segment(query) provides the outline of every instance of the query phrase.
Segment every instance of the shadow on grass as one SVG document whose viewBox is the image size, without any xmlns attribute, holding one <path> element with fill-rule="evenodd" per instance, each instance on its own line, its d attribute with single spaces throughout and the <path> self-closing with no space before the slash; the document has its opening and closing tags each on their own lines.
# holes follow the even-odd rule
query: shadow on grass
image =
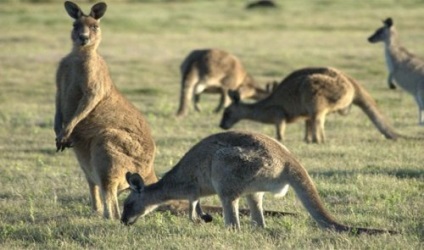
<svg viewBox="0 0 424 250">
<path fill-rule="evenodd" d="M 122 94 L 127 95 L 141 95 L 158 96 L 164 94 L 163 91 L 160 90 L 155 88 L 140 88 L 138 89 L 122 89 L 120 90 Z"/>
<path fill-rule="evenodd" d="M 399 179 L 424 179 L 424 170 L 414 169 L 398 169 L 396 170 L 341 170 L 319 171 L 310 171 L 309 174 L 315 176 L 322 176 L 326 177 L 341 176 L 347 177 L 352 176 L 359 174 L 378 175 L 386 175 L 395 177 Z"/>
</svg>

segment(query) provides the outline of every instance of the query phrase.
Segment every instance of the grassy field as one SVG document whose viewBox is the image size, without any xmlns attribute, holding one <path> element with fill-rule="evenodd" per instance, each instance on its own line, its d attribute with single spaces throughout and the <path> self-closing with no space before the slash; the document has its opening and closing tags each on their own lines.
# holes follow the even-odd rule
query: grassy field
<svg viewBox="0 0 424 250">
<path fill-rule="evenodd" d="M 191 223 L 186 216 L 174 216 L 167 213 L 152 213 L 131 227 L 126 227 L 115 221 L 107 221 L 93 215 L 90 210 L 87 184 L 71 150 L 55 153 L 53 124 L 55 84 L 54 77 L 58 61 L 71 50 L 70 33 L 72 20 L 65 12 L 62 3 L 22 4 L 17 1 L 0 1 L 0 128 L 0 249 L 53 249 L 57 248 L 124 249 L 318 249 L 424 249 L 424 165 L 423 141 L 390 141 L 383 138 L 361 110 L 355 107 L 348 116 L 329 115 L 326 127 L 328 142 L 322 146 L 303 143 L 303 122 L 287 126 L 285 145 L 300 159 L 311 175 L 328 209 L 341 222 L 352 225 L 401 230 L 402 235 L 355 236 L 322 230 L 310 217 L 292 192 L 282 199 L 276 199 L 269 195 L 265 198 L 265 208 L 298 213 L 299 217 L 266 218 L 267 229 L 250 228 L 247 216 L 242 218 L 241 232 L 225 231 L 222 218 L 217 215 L 211 224 L 198 225 Z M 191 146 L 211 133 L 220 132 L 219 123 L 221 116 L 212 112 L 218 101 L 218 96 L 202 95 L 202 113 L 191 112 L 184 120 L 175 120 L 180 82 L 179 64 L 192 49 L 211 47 L 225 49 L 237 55 L 251 74 L 261 83 L 281 79 L 294 69 L 307 66 L 334 66 L 344 71 L 360 81 L 376 100 L 380 108 L 400 133 L 424 136 L 423 128 L 418 126 L 417 107 L 411 96 L 400 90 L 392 91 L 387 88 L 382 44 L 368 44 L 367 39 L 388 15 L 393 17 L 404 45 L 415 53 L 424 57 L 423 2 L 416 0 L 394 1 L 390 0 L 348 1 L 324 0 L 278 1 L 280 9 L 247 11 L 243 8 L 246 1 L 153 1 L 130 3 L 110 1 L 108 11 L 102 21 L 103 41 L 99 50 L 108 63 L 115 84 L 146 116 L 151 126 L 158 150 L 155 162 L 156 172 L 161 175 L 170 169 Z M 254 130 L 274 137 L 274 126 L 244 121 L 238 124 L 235 129 Z M 215 196 L 202 201 L 206 204 L 220 204 Z M 80 2 L 87 12 L 91 4 Z"/>
</svg>

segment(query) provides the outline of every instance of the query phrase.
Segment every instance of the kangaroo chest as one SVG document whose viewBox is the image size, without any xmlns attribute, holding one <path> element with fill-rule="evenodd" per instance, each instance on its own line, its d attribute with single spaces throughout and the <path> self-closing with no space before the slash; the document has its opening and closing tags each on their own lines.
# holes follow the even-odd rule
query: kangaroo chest
<svg viewBox="0 0 424 250">
<path fill-rule="evenodd" d="M 388 47 L 386 45 L 385 52 L 385 59 L 387 68 L 390 74 L 393 73 L 394 69 L 394 65 L 392 56 Z"/>
</svg>

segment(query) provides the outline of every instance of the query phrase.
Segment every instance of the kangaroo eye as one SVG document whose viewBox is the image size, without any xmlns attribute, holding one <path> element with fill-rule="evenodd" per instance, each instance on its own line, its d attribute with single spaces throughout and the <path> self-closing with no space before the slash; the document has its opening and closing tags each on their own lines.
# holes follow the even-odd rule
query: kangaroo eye
<svg viewBox="0 0 424 250">
<path fill-rule="evenodd" d="M 95 31 L 97 31 L 99 27 L 98 25 L 92 25 L 90 28 Z"/>
</svg>

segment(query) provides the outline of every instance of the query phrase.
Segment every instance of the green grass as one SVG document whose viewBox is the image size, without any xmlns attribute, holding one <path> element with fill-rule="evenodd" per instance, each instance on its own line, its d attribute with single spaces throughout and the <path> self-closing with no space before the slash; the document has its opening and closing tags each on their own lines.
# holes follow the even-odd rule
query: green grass
<svg viewBox="0 0 424 250">
<path fill-rule="evenodd" d="M 285 145 L 297 156 L 311 174 L 327 207 L 338 220 L 351 225 L 401 230 L 402 235 L 354 236 L 322 230 L 310 217 L 292 192 L 281 200 L 266 195 L 265 208 L 299 213 L 299 217 L 266 218 L 267 229 L 250 228 L 248 218 L 242 217 L 242 229 L 239 233 L 225 230 L 220 215 L 210 224 L 198 225 L 191 223 L 186 216 L 174 216 L 167 213 L 152 213 L 132 227 L 125 227 L 115 221 L 107 221 L 93 215 L 90 210 L 87 183 L 71 150 L 55 154 L 53 123 L 55 86 L 54 77 L 58 62 L 71 48 L 70 38 L 71 21 L 61 3 L 30 4 L 12 1 L 0 1 L 0 132 L 0 249 L 88 248 L 105 249 L 290 249 L 424 249 L 424 165 L 423 142 L 402 140 L 396 142 L 385 140 L 357 107 L 346 117 L 331 115 L 327 118 L 326 130 L 328 141 L 325 145 L 311 145 L 303 143 L 303 122 L 288 126 Z M 381 24 L 380 20 L 389 16 L 393 17 L 404 45 L 416 54 L 424 56 L 422 15 L 424 8 L 422 1 L 412 0 L 402 2 L 385 0 L 355 1 L 278 1 L 280 9 L 247 11 L 243 8 L 246 1 L 151 1 L 111 2 L 102 23 L 103 39 L 100 50 L 108 62 L 115 85 L 147 116 L 158 148 L 155 164 L 156 172 L 161 175 L 171 168 L 191 146 L 207 135 L 221 131 L 218 126 L 220 116 L 212 112 L 218 101 L 218 96 L 202 96 L 202 114 L 191 112 L 187 118 L 180 121 L 174 118 L 177 107 L 180 79 L 179 64 L 192 49 L 211 47 L 225 49 L 237 55 L 251 74 L 261 83 L 282 78 L 294 69 L 307 66 L 334 66 L 357 78 L 372 95 L 398 131 L 404 134 L 424 136 L 423 129 L 417 125 L 417 107 L 411 96 L 401 91 L 392 91 L 387 88 L 382 44 L 371 45 L 365 40 Z M 238 123 L 235 129 L 255 130 L 274 137 L 274 126 L 246 122 Z M 202 203 L 219 204 L 217 197 L 209 197 Z M 84 3 L 82 8 L 88 12 L 89 4 Z"/>
</svg>

